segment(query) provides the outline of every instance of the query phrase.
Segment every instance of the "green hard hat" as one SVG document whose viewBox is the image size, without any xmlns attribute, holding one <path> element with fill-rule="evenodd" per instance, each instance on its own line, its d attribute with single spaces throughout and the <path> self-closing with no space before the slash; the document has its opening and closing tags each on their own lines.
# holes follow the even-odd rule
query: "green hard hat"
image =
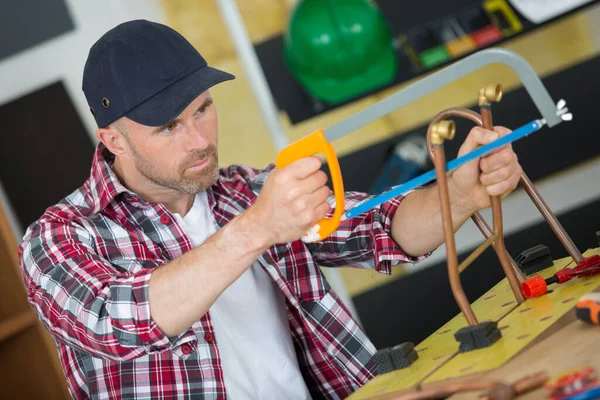
<svg viewBox="0 0 600 400">
<path fill-rule="evenodd" d="M 379 10 L 370 0 L 301 0 L 291 15 L 289 25 L 284 37 L 284 58 L 290 72 L 310 94 L 327 103 L 339 103 L 390 83 L 395 77 L 397 70 L 397 58 L 392 42 L 391 30 Z"/>
</svg>

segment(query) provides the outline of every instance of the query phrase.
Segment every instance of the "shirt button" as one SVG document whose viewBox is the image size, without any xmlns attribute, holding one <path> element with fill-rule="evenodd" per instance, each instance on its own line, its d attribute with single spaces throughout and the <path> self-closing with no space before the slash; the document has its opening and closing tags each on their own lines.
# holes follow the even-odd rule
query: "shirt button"
<svg viewBox="0 0 600 400">
<path fill-rule="evenodd" d="M 211 333 L 206 333 L 204 336 L 205 341 L 209 343 L 215 342 L 214 341 L 214 335 Z"/>
<path fill-rule="evenodd" d="M 161 223 L 166 225 L 166 224 L 170 223 L 171 219 L 167 214 L 163 214 L 160 218 L 160 221 Z"/>
<path fill-rule="evenodd" d="M 187 344 L 183 344 L 181 348 L 182 352 L 187 355 L 188 353 L 189 355 L 192 351 L 191 347 Z"/>
<path fill-rule="evenodd" d="M 133 196 L 130 198 L 131 202 L 138 202 L 140 201 L 138 197 L 134 196 Z"/>
</svg>

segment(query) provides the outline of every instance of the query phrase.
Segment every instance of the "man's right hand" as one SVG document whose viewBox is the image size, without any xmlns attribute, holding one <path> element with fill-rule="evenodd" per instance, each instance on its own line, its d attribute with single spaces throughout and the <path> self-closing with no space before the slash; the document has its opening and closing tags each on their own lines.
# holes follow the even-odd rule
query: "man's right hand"
<svg viewBox="0 0 600 400">
<path fill-rule="evenodd" d="M 283 168 L 271 171 L 254 205 L 247 210 L 248 217 L 262 228 L 270 244 L 285 243 L 300 239 L 316 222 L 325 217 L 330 210 L 330 206 L 327 199 L 332 192 L 326 185 L 327 175 L 320 170 L 321 160 L 316 157 L 308 157 L 296 161 Z"/>
</svg>

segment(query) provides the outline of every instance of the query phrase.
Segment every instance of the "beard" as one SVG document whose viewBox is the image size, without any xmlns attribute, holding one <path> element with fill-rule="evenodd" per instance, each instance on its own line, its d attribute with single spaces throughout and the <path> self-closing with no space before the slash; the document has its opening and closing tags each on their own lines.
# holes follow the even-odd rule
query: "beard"
<svg viewBox="0 0 600 400">
<path fill-rule="evenodd" d="M 159 169 L 140 154 L 134 148 L 135 158 L 135 166 L 142 175 L 159 186 L 166 187 L 190 195 L 195 195 L 209 188 L 215 184 L 218 178 L 219 173 L 218 160 L 218 152 L 216 146 L 210 145 L 205 149 L 196 151 L 192 153 L 182 162 L 178 168 L 175 176 L 170 176 Z M 198 171 L 189 171 L 188 168 L 201 162 L 208 159 L 208 163 L 205 167 Z"/>
</svg>

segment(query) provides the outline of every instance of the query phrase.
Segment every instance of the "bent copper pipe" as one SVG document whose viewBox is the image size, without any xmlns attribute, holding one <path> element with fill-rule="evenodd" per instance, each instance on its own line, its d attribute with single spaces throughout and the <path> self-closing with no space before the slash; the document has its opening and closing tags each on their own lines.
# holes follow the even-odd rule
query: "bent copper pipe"
<svg viewBox="0 0 600 400">
<path fill-rule="evenodd" d="M 520 304 L 526 300 L 521 290 L 521 285 L 516 275 L 515 269 L 511 266 L 510 258 L 505 247 L 503 231 L 502 210 L 501 200 L 500 196 L 490 196 L 492 209 L 493 221 L 493 232 L 499 235 L 495 242 L 497 255 L 516 300 Z M 490 105 L 483 103 L 480 108 L 482 119 L 484 129 L 493 130 L 492 118 Z"/>
<path fill-rule="evenodd" d="M 444 149 L 442 144 L 433 144 L 433 149 L 435 156 L 435 165 L 441 209 L 446 248 L 449 279 L 454 298 L 470 326 L 479 324 L 477 319 L 463 290 L 458 269 L 458 259 L 456 249 L 450 206 L 450 202 L 446 174 Z"/>
<path fill-rule="evenodd" d="M 525 299 L 520 287 L 520 282 L 516 274 L 517 268 L 512 259 L 506 251 L 502 238 L 502 233 L 496 229 L 502 229 L 501 210 L 498 212 L 499 203 L 495 203 L 492 199 L 492 210 L 494 217 L 494 232 L 491 231 L 481 216 L 477 212 L 478 220 L 478 225 L 487 241 L 493 234 L 498 234 L 493 246 L 507 278 L 517 302 L 522 303 Z M 483 118 L 471 110 L 452 108 L 441 112 L 433 119 L 428 128 L 426 137 L 428 150 L 436 168 L 436 175 L 438 184 L 442 183 L 447 193 L 447 184 L 443 146 L 433 143 L 432 137 L 432 127 L 445 117 L 452 116 L 463 117 L 472 121 L 479 125 L 483 125 Z M 449 277 L 454 297 L 470 325 L 476 325 L 469 318 L 469 314 L 473 314 L 473 320 L 477 321 L 469 304 L 461 304 L 462 299 L 466 297 L 461 286 L 453 230 L 450 234 L 446 234 L 446 226 L 444 226 L 445 232 L 446 246 Z M 450 200 L 441 197 L 442 186 L 440 184 L 440 199 L 444 224 L 448 224 L 445 219 L 449 218 L 450 224 L 452 220 L 450 213 Z M 444 207 L 448 207 L 448 218 L 443 211 Z M 448 237 L 450 237 L 453 245 L 449 245 Z M 454 267 L 456 259 L 456 268 Z"/>
<path fill-rule="evenodd" d="M 544 218 L 569 255 L 576 263 L 580 263 L 583 257 L 571 238 L 564 228 L 558 220 L 524 171 L 521 174 L 520 184 Z M 432 120 L 432 124 L 451 116 L 460 117 L 471 121 L 479 126 L 483 126 L 482 117 L 477 113 L 468 109 L 458 108 L 450 108 L 437 114 Z M 492 230 L 478 212 L 472 216 L 472 219 L 487 240 L 492 234 Z M 428 133 L 426 137 L 428 150 L 431 160 L 435 160 Z M 517 273 L 521 282 L 523 279 L 521 273 L 513 259 L 511 257 L 511 264 L 513 268 Z"/>
<path fill-rule="evenodd" d="M 448 117 L 460 117 L 471 121 L 481 127 L 483 123 L 482 118 L 479 114 L 471 110 L 462 108 L 449 108 L 437 114 L 430 123 L 430 126 Z M 483 235 L 487 241 L 493 234 L 492 230 L 479 212 L 475 212 L 471 218 Z M 435 157 L 431 143 L 429 129 L 426 136 L 427 143 L 427 147 L 431 160 L 435 162 Z M 520 282 L 524 280 L 518 267 L 513 258 L 509 256 L 510 263 L 513 269 L 518 275 Z M 495 251 L 497 252 L 496 244 L 494 242 L 492 245 Z"/>
<path fill-rule="evenodd" d="M 460 392 L 479 391 L 483 390 L 487 391 L 482 398 L 489 400 L 509 400 L 514 399 L 520 395 L 542 388 L 549 378 L 549 374 L 543 370 L 534 374 L 527 376 L 516 381 L 512 385 L 502 382 L 482 379 L 469 381 L 443 383 L 435 387 L 403 394 L 390 400 L 420 400 L 443 399 Z"/>
<path fill-rule="evenodd" d="M 581 253 L 576 246 L 566 231 L 552 212 L 527 175 L 524 172 L 521 176 L 520 183 L 548 224 L 572 259 L 578 264 L 580 263 L 583 257 Z"/>
</svg>

